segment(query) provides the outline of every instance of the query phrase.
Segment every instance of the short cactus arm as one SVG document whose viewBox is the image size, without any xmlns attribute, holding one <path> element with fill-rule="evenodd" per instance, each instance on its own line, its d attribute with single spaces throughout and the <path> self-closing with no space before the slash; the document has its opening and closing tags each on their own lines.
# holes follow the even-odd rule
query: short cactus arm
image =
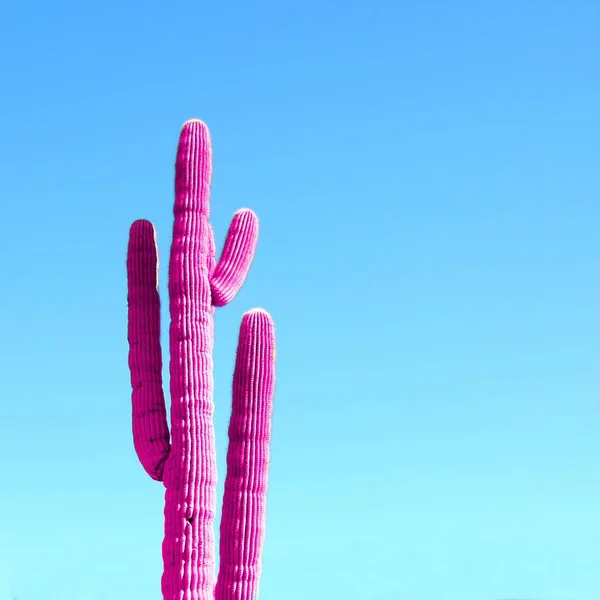
<svg viewBox="0 0 600 600">
<path fill-rule="evenodd" d="M 133 223 L 130 230 L 127 258 L 129 363 L 132 389 L 132 419 L 134 446 L 142 466 L 153 479 L 161 481 L 165 462 L 170 452 L 169 431 L 166 416 L 166 409 L 162 381 L 162 360 L 160 340 L 160 301 L 157 287 L 158 281 L 158 261 L 154 227 L 148 221 L 140 220 Z"/>
<path fill-rule="evenodd" d="M 268 479 L 269 447 L 275 379 L 275 337 L 273 321 L 267 313 L 260 309 L 254 309 L 244 315 L 241 323 L 233 385 L 233 403 L 229 429 L 229 445 L 227 457 L 227 466 L 220 533 L 220 567 L 215 594 L 215 600 L 253 600 L 257 599 L 261 567 L 261 556 L 265 532 L 266 498 Z"/>
<path fill-rule="evenodd" d="M 210 282 L 212 293 L 212 301 L 214 306 L 223 306 L 232 300 L 243 284 L 251 265 L 256 247 L 258 236 L 258 220 L 254 212 L 248 209 L 239 209 L 234 215 L 229 229 L 221 256 L 212 274 Z"/>
</svg>

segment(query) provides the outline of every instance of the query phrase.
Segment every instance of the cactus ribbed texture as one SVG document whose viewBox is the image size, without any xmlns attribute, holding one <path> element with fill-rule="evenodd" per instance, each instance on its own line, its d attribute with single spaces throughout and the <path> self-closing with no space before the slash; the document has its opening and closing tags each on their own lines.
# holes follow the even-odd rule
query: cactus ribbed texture
<svg viewBox="0 0 600 600">
<path fill-rule="evenodd" d="M 143 467 L 152 478 L 165 483 L 165 534 L 163 544 L 162 592 L 164 600 L 253 600 L 257 597 L 265 523 L 270 431 L 275 378 L 275 340 L 273 320 L 263 309 L 253 309 L 242 316 L 233 383 L 233 403 L 229 431 L 229 443 L 220 535 L 220 571 L 216 583 L 213 521 L 216 509 L 216 462 L 213 418 L 213 356 L 214 307 L 226 305 L 241 287 L 252 262 L 258 234 L 258 220 L 252 211 L 243 208 L 234 215 L 220 259 L 216 264 L 214 236 L 208 220 L 211 171 L 211 144 L 208 130 L 202 121 L 187 121 L 181 132 L 176 161 L 174 223 L 169 270 L 171 431 L 168 426 L 162 380 L 162 358 L 160 340 L 160 301 L 158 291 L 158 259 L 154 226 L 146 220 L 135 221 L 131 227 L 127 256 L 129 365 L 131 374 L 134 447 Z"/>
</svg>

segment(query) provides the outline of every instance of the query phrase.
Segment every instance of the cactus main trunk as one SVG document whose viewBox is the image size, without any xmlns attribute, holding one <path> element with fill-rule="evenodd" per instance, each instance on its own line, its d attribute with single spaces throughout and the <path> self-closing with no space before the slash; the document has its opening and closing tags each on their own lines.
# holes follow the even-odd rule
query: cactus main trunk
<svg viewBox="0 0 600 600">
<path fill-rule="evenodd" d="M 175 592 L 184 592 L 184 598 L 193 591 L 199 600 L 210 600 L 214 583 L 214 542 L 213 521 L 216 509 L 216 458 L 213 425 L 213 358 L 214 313 L 210 282 L 215 260 L 215 252 L 211 229 L 208 221 L 211 160 L 209 133 L 198 124 L 191 124 L 187 134 L 182 134 L 177 156 L 173 236 L 169 270 L 170 328 L 171 451 L 165 466 L 165 535 L 163 543 L 164 570 L 161 588 L 166 598 L 175 597 Z M 201 163 L 193 159 L 203 156 Z"/>
<path fill-rule="evenodd" d="M 217 479 L 213 415 L 213 372 L 214 308 L 230 301 L 241 287 L 251 263 L 258 235 L 258 222 L 253 212 L 243 208 L 234 215 L 218 265 L 213 233 L 208 220 L 211 170 L 211 146 L 207 127 L 198 120 L 184 124 L 177 153 L 173 239 L 169 269 L 171 429 L 169 433 L 161 376 L 160 317 L 156 240 L 153 226 L 148 221 L 136 221 L 131 227 L 128 251 L 129 365 L 131 370 L 134 447 L 147 474 L 165 484 L 165 534 L 163 544 L 162 592 L 164 600 L 214 600 L 216 594 L 217 600 L 255 600 L 258 589 L 265 514 L 270 431 L 274 385 L 275 343 L 273 321 L 264 310 L 252 310 L 242 318 L 236 363 L 221 535 L 221 567 L 218 583 L 215 579 L 214 523 Z"/>
</svg>

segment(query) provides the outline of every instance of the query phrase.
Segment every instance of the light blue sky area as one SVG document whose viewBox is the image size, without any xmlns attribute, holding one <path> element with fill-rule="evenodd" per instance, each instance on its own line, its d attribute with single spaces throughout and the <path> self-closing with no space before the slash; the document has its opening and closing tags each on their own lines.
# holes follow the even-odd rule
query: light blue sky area
<svg viewBox="0 0 600 600">
<path fill-rule="evenodd" d="M 0 96 L 0 270 L 3 276 L 0 322 L 2 375 L 0 557 L 3 585 L 21 600 L 160 600 L 163 488 L 145 475 L 133 451 L 127 362 L 125 253 L 130 222 L 148 217 L 158 228 L 166 332 L 166 274 L 172 222 L 173 165 L 180 125 L 190 117 L 203 118 L 211 129 L 214 145 L 213 223 L 220 246 L 233 211 L 244 205 L 255 209 L 262 223 L 255 265 L 238 298 L 216 316 L 216 423 L 221 485 L 237 329 L 244 310 L 263 305 L 273 314 L 278 330 L 278 373 L 261 600 L 501 600 L 599 600 L 600 590 L 600 434 L 598 408 L 598 248 L 600 236 L 600 4 L 596 1 L 412 2 L 394 1 L 116 2 L 7 1 L 0 10 L 2 89 Z"/>
</svg>

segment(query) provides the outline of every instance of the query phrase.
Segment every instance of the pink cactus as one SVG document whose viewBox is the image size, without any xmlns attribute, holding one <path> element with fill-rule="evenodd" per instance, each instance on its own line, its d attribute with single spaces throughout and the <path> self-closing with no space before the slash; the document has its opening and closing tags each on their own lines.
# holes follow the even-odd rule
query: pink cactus
<svg viewBox="0 0 600 600">
<path fill-rule="evenodd" d="M 162 380 L 162 361 L 160 341 L 160 302 L 157 288 L 158 261 L 154 227 L 148 221 L 138 220 L 131 226 L 127 261 L 129 366 L 131 371 L 134 445 L 145 472 L 165 485 L 165 534 L 163 544 L 162 592 L 164 600 L 253 600 L 257 597 L 265 523 L 270 431 L 275 377 L 275 341 L 273 320 L 264 310 L 254 309 L 242 316 L 233 383 L 233 406 L 229 429 L 229 443 L 220 535 L 220 571 L 216 583 L 213 522 L 216 509 L 216 460 L 213 421 L 213 350 L 214 307 L 226 305 L 242 286 L 252 261 L 258 234 L 258 220 L 252 211 L 243 208 L 234 215 L 220 260 L 216 264 L 214 237 L 208 220 L 211 171 L 211 145 L 208 129 L 201 121 L 187 121 L 181 132 L 176 161 L 174 227 L 169 270 L 171 432 L 168 427 Z"/>
</svg>

